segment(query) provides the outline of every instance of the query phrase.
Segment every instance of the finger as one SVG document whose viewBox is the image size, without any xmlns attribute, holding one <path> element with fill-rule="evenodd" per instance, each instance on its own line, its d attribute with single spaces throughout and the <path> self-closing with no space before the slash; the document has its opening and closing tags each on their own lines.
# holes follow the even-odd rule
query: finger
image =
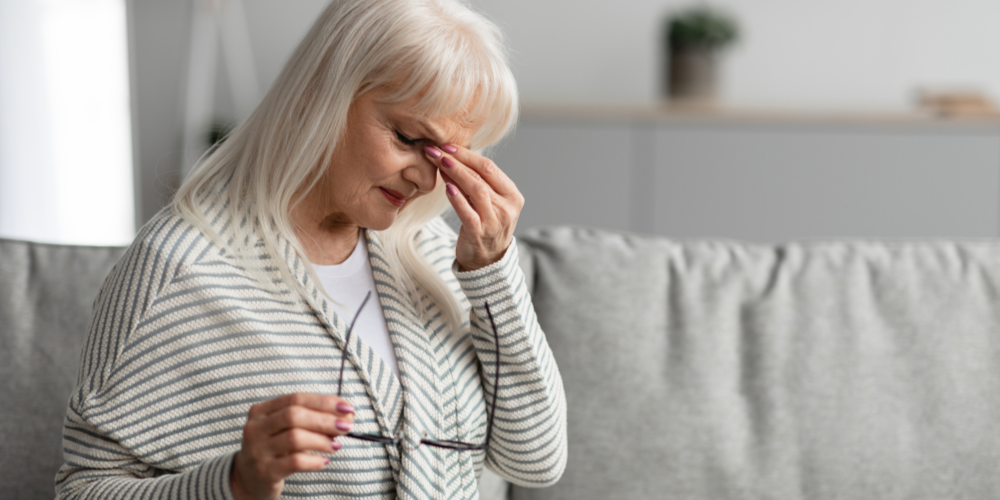
<svg viewBox="0 0 1000 500">
<path fill-rule="evenodd" d="M 440 146 L 444 152 L 448 153 L 454 158 L 474 171 L 494 189 L 497 193 L 506 198 L 518 191 L 513 181 L 490 159 L 465 148 L 449 144 L 445 144 Z"/>
<path fill-rule="evenodd" d="M 445 156 L 441 158 L 442 173 L 452 179 L 454 183 L 468 198 L 472 206 L 478 214 L 484 226 L 489 226 L 495 222 L 496 215 L 493 209 L 492 199 L 494 195 L 493 188 L 476 176 L 474 171 L 463 165 L 453 158 Z"/>
<path fill-rule="evenodd" d="M 329 459 L 324 457 L 306 453 L 295 453 L 275 460 L 271 465 L 270 470 L 275 480 L 279 480 L 283 479 L 296 472 L 303 472 L 323 470 L 329 463 Z"/>
<path fill-rule="evenodd" d="M 425 153 L 428 159 L 434 164 L 439 167 L 439 173 L 445 178 L 446 182 L 450 182 L 460 188 L 470 188 L 475 183 L 481 183 L 487 186 L 489 185 L 480 175 L 473 170 L 466 167 L 452 157 L 447 156 L 440 150 L 431 146 L 425 146 Z M 457 166 L 461 166 L 462 174 L 456 174 Z M 456 176 L 454 177 L 448 177 L 449 172 Z"/>
<path fill-rule="evenodd" d="M 505 179 L 501 184 L 507 184 L 509 191 L 505 194 L 500 193 L 487 183 L 481 175 L 472 168 L 465 168 L 460 170 L 468 173 L 471 177 L 490 187 L 490 203 L 493 209 L 490 213 L 480 211 L 475 201 L 464 192 L 463 185 L 447 175 L 447 162 L 445 152 L 429 146 L 425 148 L 431 160 L 441 164 L 440 172 L 443 180 L 455 184 L 471 203 L 474 209 L 480 212 L 484 219 L 483 224 L 491 224 L 496 221 L 501 225 L 512 229 L 517 220 L 525 202 L 524 197 L 513 183 L 500 171 L 500 175 Z M 467 153 L 474 159 L 487 163 L 483 170 L 499 170 L 490 160 L 465 149 L 460 149 L 451 145 L 451 151 Z M 452 172 L 456 177 L 460 177 L 460 172 Z"/>
<path fill-rule="evenodd" d="M 463 225 L 473 230 L 474 233 L 478 233 L 481 228 L 481 221 L 479 215 L 471 205 L 465 195 L 458 190 L 450 181 L 446 186 L 446 192 L 451 203 L 456 213 Z"/>
<path fill-rule="evenodd" d="M 293 428 L 276 435 L 269 438 L 266 444 L 266 452 L 273 456 L 280 457 L 303 452 L 334 453 L 336 449 L 333 444 L 333 440 L 330 436 L 309 431 L 303 429 Z"/>
<path fill-rule="evenodd" d="M 430 161 L 437 166 L 441 168 L 442 160 L 446 156 L 444 152 L 432 146 L 426 146 L 425 151 Z M 474 170 L 468 168 L 469 175 L 482 182 L 485 182 L 479 174 Z M 438 172 L 441 172 L 440 168 Z"/>
<path fill-rule="evenodd" d="M 501 227 L 508 228 L 512 231 L 523 205 L 517 205 L 518 200 L 508 200 L 498 197 L 493 197 L 491 200 L 493 211 L 494 219 Z M 477 218 L 479 217 L 475 207 L 466 195 L 458 189 L 458 197 L 464 198 Z M 460 207 L 453 202 L 453 206 L 458 214 Z M 441 176 L 447 184 L 450 180 L 445 176 Z M 471 223 L 461 219 L 461 215 L 459 217 L 465 225 Z M 476 223 L 481 224 L 482 220 L 477 220 Z M 449 201 L 452 197 L 451 192 L 449 194 Z"/>
<path fill-rule="evenodd" d="M 259 432 L 265 436 L 273 436 L 291 429 L 301 429 L 330 436 L 337 436 L 345 434 L 350 430 L 353 424 L 353 415 L 336 415 L 300 406 L 289 406 L 271 414 L 260 422 Z"/>
<path fill-rule="evenodd" d="M 488 185 L 482 177 L 476 172 L 452 157 L 444 155 L 436 159 L 432 156 L 428 155 L 430 159 L 440 167 L 439 171 L 443 176 L 451 175 L 453 183 L 460 182 L 468 186 L 477 183 Z"/>
<path fill-rule="evenodd" d="M 458 188 L 456 181 L 445 173 L 439 170 L 441 178 L 445 182 L 446 186 L 446 193 L 447 191 L 447 184 L 451 184 L 458 192 L 458 194 L 465 198 L 469 202 L 471 207 L 471 200 L 468 200 L 467 195 Z M 448 193 L 449 195 L 452 193 Z"/>
<path fill-rule="evenodd" d="M 335 396 L 307 393 L 294 393 L 281 396 L 252 406 L 249 413 L 250 418 L 262 418 L 290 406 L 300 406 L 323 412 L 344 416 L 354 413 L 354 408 L 345 399 Z"/>
</svg>

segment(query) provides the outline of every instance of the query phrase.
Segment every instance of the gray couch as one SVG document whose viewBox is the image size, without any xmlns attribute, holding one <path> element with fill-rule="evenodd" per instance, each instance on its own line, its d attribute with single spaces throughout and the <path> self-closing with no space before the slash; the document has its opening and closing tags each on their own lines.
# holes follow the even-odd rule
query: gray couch
<svg viewBox="0 0 1000 500">
<path fill-rule="evenodd" d="M 535 490 L 509 487 L 489 474 L 481 485 L 487 496 L 507 495 L 514 499 L 676 498 L 683 499 L 885 499 L 1000 498 L 1000 241 L 820 242 L 766 246 L 724 241 L 678 241 L 573 228 L 532 231 L 520 238 L 523 264 L 533 282 L 534 304 L 565 381 L 569 416 L 569 464 L 561 482 L 550 488 Z M 79 348 L 87 329 L 91 301 L 121 249 L 56 246 L 0 240 L 0 498 L 51 498 L 53 476 L 60 463 L 60 431 L 65 401 L 74 381 Z"/>
</svg>

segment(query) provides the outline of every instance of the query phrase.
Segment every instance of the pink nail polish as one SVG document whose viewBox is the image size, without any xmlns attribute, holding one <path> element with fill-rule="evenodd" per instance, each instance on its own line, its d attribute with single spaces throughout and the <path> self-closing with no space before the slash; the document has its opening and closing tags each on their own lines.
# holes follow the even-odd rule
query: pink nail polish
<svg viewBox="0 0 1000 500">
<path fill-rule="evenodd" d="M 446 186 L 446 190 L 449 195 L 454 196 L 458 194 L 458 192 L 456 188 L 452 184 L 448 183 Z"/>
<path fill-rule="evenodd" d="M 328 458 L 324 458 L 325 465 L 329 465 L 330 461 Z"/>
<path fill-rule="evenodd" d="M 341 449 L 342 448 L 342 444 L 339 442 L 335 440 L 333 440 L 331 445 L 334 450 L 337 451 Z"/>
<path fill-rule="evenodd" d="M 340 420 L 339 419 L 336 423 L 336 427 L 340 430 L 345 431 L 349 431 L 351 428 L 351 424 L 348 422 Z"/>
<path fill-rule="evenodd" d="M 355 412 L 355 408 L 347 403 L 338 403 L 336 407 L 337 411 L 341 413 L 345 413 L 350 414 Z"/>
<path fill-rule="evenodd" d="M 457 152 L 458 148 L 452 145 L 448 144 L 444 144 L 440 146 L 443 151 L 450 153 L 448 154 L 453 154 Z"/>
<path fill-rule="evenodd" d="M 444 157 L 440 160 L 442 161 L 442 165 L 447 168 L 453 168 L 455 165 L 454 161 L 449 157 Z"/>
<path fill-rule="evenodd" d="M 436 148 L 432 146 L 425 146 L 425 152 L 429 155 L 434 158 L 439 158 L 442 156 L 442 152 Z"/>
</svg>

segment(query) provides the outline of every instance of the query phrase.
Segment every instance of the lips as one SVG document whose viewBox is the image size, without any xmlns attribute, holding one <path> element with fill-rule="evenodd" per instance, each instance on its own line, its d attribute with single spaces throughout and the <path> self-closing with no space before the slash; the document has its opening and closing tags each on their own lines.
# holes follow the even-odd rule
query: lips
<svg viewBox="0 0 1000 500">
<path fill-rule="evenodd" d="M 406 197 L 401 193 L 397 191 L 385 188 L 380 187 L 381 192 L 389 202 L 398 207 L 402 207 L 406 201 Z"/>
</svg>

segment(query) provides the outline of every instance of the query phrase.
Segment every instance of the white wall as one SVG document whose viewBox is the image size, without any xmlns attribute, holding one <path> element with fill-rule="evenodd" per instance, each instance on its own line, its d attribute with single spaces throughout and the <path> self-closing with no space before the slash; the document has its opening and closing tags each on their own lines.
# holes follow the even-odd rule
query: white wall
<svg viewBox="0 0 1000 500">
<path fill-rule="evenodd" d="M 717 0 L 713 3 L 730 11 L 741 21 L 744 37 L 725 60 L 724 100 L 738 105 L 878 108 L 909 107 L 915 88 L 921 85 L 981 87 L 1000 99 L 1000 2 L 991 0 Z M 583 101 L 642 102 L 656 99 L 660 66 L 660 26 L 667 13 L 695 2 L 688 0 L 471 0 L 475 6 L 501 25 L 510 38 L 517 77 L 525 101 Z M 245 0 L 263 84 L 272 81 L 294 44 L 326 3 L 322 0 Z"/>
<path fill-rule="evenodd" d="M 747 25 L 746 43 L 731 55 L 726 95 L 732 102 L 815 106 L 880 107 L 906 106 L 911 103 L 915 88 L 921 85 L 979 87 L 1000 99 L 1000 2 L 989 0 L 851 0 L 827 1 L 757 0 L 740 2 L 728 0 Z"/>
<path fill-rule="evenodd" d="M 1000 0 L 717 0 L 741 19 L 744 40 L 724 60 L 723 100 L 737 106 L 789 106 L 815 108 L 900 108 L 910 106 L 914 89 L 919 85 L 979 87 L 1000 100 Z M 512 46 L 514 67 L 524 102 L 649 102 L 657 99 L 660 68 L 659 29 L 665 13 L 692 1 L 670 0 L 469 0 L 506 30 Z M 133 10 L 143 213 L 146 218 L 155 213 L 178 180 L 182 104 L 190 19 L 189 0 L 129 0 Z M 327 2 L 323 0 L 244 0 L 261 88 L 268 87 L 303 34 Z M 216 108 L 221 119 L 234 115 L 221 70 Z"/>
<path fill-rule="evenodd" d="M 987 0 L 719 0 L 713 3 L 724 7 L 739 18 L 745 35 L 725 63 L 724 100 L 735 104 L 753 106 L 780 105 L 816 107 L 903 107 L 909 105 L 917 85 L 979 86 L 1000 97 L 1000 2 Z M 520 87 L 526 101 L 647 101 L 657 98 L 659 28 L 664 15 L 677 7 L 695 3 L 689 0 L 475 0 L 478 5 L 501 24 L 510 36 Z"/>
</svg>

